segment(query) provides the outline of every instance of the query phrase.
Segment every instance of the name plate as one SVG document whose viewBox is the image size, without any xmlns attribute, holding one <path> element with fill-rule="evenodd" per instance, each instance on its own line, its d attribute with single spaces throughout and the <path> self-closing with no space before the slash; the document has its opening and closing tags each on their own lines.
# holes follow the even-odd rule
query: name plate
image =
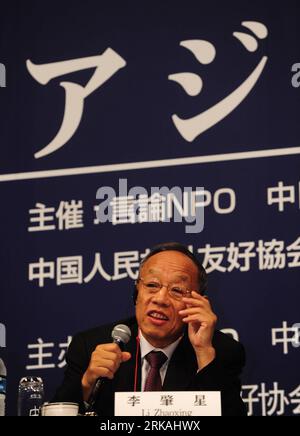
<svg viewBox="0 0 300 436">
<path fill-rule="evenodd" d="M 179 391 L 173 392 L 161 391 L 157 392 L 115 392 L 115 416 L 169 416 L 173 417 L 196 416 L 221 416 L 221 396 L 219 391 Z"/>
</svg>

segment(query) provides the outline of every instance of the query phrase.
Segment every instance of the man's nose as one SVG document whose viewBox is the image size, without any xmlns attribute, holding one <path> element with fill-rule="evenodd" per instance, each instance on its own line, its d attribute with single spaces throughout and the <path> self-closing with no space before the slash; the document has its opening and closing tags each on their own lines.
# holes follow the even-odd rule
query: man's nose
<svg viewBox="0 0 300 436">
<path fill-rule="evenodd" d="M 168 305 L 170 304 L 169 294 L 168 292 L 168 288 L 166 285 L 162 285 L 161 289 L 154 295 L 153 300 L 154 303 Z"/>
</svg>

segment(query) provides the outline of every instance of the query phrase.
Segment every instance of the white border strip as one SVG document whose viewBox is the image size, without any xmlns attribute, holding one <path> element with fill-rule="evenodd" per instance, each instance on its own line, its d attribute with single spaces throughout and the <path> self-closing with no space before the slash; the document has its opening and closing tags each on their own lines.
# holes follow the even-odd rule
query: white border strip
<svg viewBox="0 0 300 436">
<path fill-rule="evenodd" d="M 92 174 L 131 170 L 176 166 L 218 162 L 240 160 L 258 158 L 282 156 L 300 154 L 300 147 L 291 147 L 289 148 L 283 148 L 264 150 L 232 153 L 190 157 L 170 159 L 137 162 L 114 164 L 61 169 L 5 174 L 0 175 L 0 182 L 16 181 L 68 176 Z"/>
</svg>

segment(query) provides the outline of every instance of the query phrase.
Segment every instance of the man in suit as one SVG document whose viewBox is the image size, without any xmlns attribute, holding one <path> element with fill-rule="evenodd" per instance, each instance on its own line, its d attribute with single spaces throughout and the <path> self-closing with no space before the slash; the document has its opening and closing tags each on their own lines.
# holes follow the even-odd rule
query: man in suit
<svg viewBox="0 0 300 436">
<path fill-rule="evenodd" d="M 108 416 L 114 414 L 114 393 L 118 391 L 149 390 L 181 391 L 188 390 L 221 390 L 222 415 L 246 415 L 245 408 L 240 396 L 240 388 L 239 375 L 245 361 L 243 346 L 215 329 L 217 318 L 212 309 L 208 298 L 203 295 L 206 287 L 206 273 L 199 261 L 185 246 L 177 243 L 166 243 L 155 246 L 144 259 L 141 264 L 134 297 L 136 312 L 135 318 L 123 321 L 131 330 L 131 338 L 127 345 L 126 351 L 122 351 L 117 344 L 111 342 L 111 332 L 116 323 L 78 334 L 73 339 L 67 354 L 67 367 L 64 380 L 53 401 L 74 401 L 79 403 L 82 410 L 84 402 L 88 402 L 91 397 L 96 381 L 100 378 L 104 380 L 94 406 L 99 415 Z M 151 358 L 161 360 L 154 380 L 154 365 Z"/>
</svg>

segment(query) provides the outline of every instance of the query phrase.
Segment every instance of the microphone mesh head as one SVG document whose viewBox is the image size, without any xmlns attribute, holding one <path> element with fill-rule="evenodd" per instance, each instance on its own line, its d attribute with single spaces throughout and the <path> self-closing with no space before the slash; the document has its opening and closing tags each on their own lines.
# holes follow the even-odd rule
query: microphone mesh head
<svg viewBox="0 0 300 436">
<path fill-rule="evenodd" d="M 128 326 L 122 324 L 118 324 L 120 325 L 115 326 L 112 332 L 112 337 L 114 340 L 124 342 L 122 343 L 126 344 L 129 342 L 131 335 L 131 331 Z"/>
</svg>

